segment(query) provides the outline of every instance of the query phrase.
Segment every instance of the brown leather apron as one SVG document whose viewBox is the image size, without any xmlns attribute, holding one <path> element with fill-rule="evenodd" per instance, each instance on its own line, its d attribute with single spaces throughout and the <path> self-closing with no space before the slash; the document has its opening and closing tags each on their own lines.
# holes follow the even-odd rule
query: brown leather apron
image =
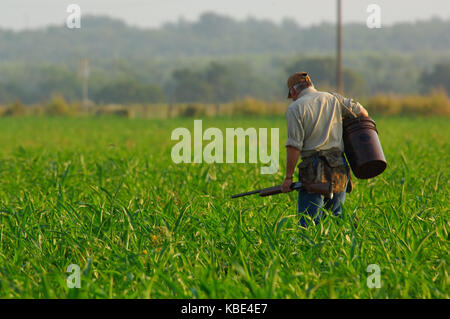
<svg viewBox="0 0 450 319">
<path fill-rule="evenodd" d="M 331 183 L 333 193 L 339 193 L 344 191 L 351 192 L 352 188 L 352 184 L 350 170 L 342 151 L 335 149 L 330 150 L 320 151 L 312 155 L 304 158 L 298 166 L 299 168 L 299 179 L 303 184 L 318 183 Z"/>
</svg>

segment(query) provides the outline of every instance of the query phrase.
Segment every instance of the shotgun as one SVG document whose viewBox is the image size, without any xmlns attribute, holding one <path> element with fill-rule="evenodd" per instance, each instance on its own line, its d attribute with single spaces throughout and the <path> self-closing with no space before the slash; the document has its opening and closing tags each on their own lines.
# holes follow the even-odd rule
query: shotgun
<svg viewBox="0 0 450 319">
<path fill-rule="evenodd" d="M 317 193 L 331 199 L 333 198 L 333 194 L 331 190 L 331 183 L 322 183 L 306 184 L 304 185 L 300 182 L 292 183 L 290 187 L 291 191 L 296 190 L 302 188 L 309 192 Z M 232 198 L 236 198 L 250 195 L 255 194 L 259 194 L 259 196 L 264 197 L 278 194 L 282 193 L 281 185 L 266 188 L 252 191 L 234 195 L 232 195 Z"/>
</svg>

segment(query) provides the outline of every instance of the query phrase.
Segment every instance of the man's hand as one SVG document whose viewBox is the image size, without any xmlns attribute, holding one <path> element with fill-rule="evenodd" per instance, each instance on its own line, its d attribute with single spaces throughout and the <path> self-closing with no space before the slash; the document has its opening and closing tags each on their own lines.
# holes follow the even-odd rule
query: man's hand
<svg viewBox="0 0 450 319">
<path fill-rule="evenodd" d="M 363 117 L 369 117 L 369 115 L 366 109 L 362 108 L 361 111 L 360 116 Z"/>
<path fill-rule="evenodd" d="M 293 182 L 293 178 L 292 177 L 290 178 L 285 178 L 282 184 L 282 192 L 285 193 L 289 192 L 291 191 L 290 187 Z"/>
</svg>

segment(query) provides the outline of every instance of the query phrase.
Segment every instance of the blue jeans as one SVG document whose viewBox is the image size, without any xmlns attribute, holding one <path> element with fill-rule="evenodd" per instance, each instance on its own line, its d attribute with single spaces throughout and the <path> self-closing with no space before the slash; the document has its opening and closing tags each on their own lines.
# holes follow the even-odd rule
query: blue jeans
<svg viewBox="0 0 450 319">
<path fill-rule="evenodd" d="M 330 210 L 336 216 L 342 216 L 342 209 L 341 204 L 343 204 L 345 200 L 345 191 L 337 194 L 333 194 L 333 199 L 326 198 L 319 194 L 313 193 L 309 193 L 303 189 L 299 190 L 298 206 L 298 210 L 300 215 L 300 219 L 299 224 L 304 227 L 307 227 L 308 221 L 309 220 L 305 218 L 305 214 L 309 216 L 313 219 L 315 224 L 318 224 L 323 217 L 324 217 L 324 213 L 323 209 Z"/>
</svg>

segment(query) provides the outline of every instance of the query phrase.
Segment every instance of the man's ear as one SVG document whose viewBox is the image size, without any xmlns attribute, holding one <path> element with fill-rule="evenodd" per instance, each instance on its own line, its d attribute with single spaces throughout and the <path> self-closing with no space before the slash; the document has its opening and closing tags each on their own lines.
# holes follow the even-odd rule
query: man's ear
<svg viewBox="0 0 450 319">
<path fill-rule="evenodd" d="M 297 95 L 297 91 L 292 87 L 291 89 L 290 87 L 290 94 L 292 98 L 296 96 Z"/>
</svg>

